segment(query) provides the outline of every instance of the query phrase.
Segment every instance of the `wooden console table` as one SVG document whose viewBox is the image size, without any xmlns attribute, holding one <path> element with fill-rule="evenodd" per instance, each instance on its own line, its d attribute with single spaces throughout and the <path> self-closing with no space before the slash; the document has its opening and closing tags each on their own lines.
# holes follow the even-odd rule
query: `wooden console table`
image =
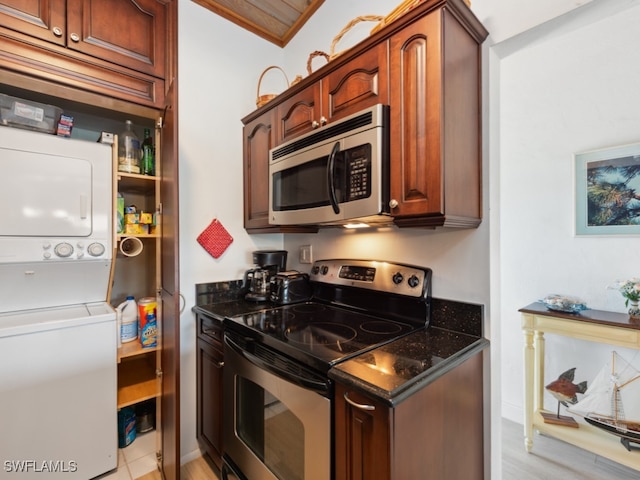
<svg viewBox="0 0 640 480">
<path fill-rule="evenodd" d="M 533 446 L 533 434 L 534 428 L 539 432 L 562 440 L 636 470 L 640 470 L 640 449 L 633 449 L 629 453 L 621 443 L 619 437 L 605 432 L 586 423 L 580 423 L 578 429 L 544 422 L 541 412 L 553 412 L 545 410 L 543 405 L 545 332 L 583 340 L 636 349 L 640 349 L 640 323 L 632 322 L 627 314 L 595 310 L 586 310 L 576 314 L 553 311 L 546 308 L 544 304 L 537 302 L 518 310 L 522 315 L 522 327 L 525 338 L 524 355 L 524 407 L 525 411 L 524 420 L 525 448 L 529 453 Z"/>
</svg>

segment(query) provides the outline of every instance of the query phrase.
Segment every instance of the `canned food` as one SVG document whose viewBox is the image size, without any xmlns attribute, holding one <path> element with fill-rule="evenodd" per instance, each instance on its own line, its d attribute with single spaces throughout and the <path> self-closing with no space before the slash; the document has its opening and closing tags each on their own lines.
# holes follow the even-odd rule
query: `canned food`
<svg viewBox="0 0 640 480">
<path fill-rule="evenodd" d="M 139 311 L 139 336 L 141 344 L 143 348 L 148 348 L 157 346 L 157 318 L 156 314 L 157 310 L 157 303 L 155 297 L 144 297 L 138 301 Z"/>
</svg>

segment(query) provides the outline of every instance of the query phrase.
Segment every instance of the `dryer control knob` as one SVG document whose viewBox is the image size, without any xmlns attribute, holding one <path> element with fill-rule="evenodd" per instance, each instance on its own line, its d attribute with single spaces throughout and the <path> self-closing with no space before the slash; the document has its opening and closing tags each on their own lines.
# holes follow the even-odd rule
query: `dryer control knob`
<svg viewBox="0 0 640 480">
<path fill-rule="evenodd" d="M 88 246 L 87 250 L 89 254 L 90 255 L 96 257 L 103 255 L 105 251 L 105 246 L 99 243 L 93 243 Z"/>
<path fill-rule="evenodd" d="M 73 246 L 71 244 L 64 242 L 66 243 L 61 243 L 55 246 L 54 251 L 57 256 L 64 258 L 71 256 L 74 250 Z"/>
</svg>

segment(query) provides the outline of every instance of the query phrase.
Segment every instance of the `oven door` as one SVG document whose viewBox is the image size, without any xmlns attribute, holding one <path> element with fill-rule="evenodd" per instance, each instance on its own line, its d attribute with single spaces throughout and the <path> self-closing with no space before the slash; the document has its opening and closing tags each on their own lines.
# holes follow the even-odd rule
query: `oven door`
<svg viewBox="0 0 640 480">
<path fill-rule="evenodd" d="M 225 417 L 224 428 L 224 441 L 225 457 L 230 458 L 226 465 L 237 467 L 240 471 L 229 477 L 230 468 L 224 469 L 228 478 L 299 480 L 329 480 L 331 476 L 331 420 L 330 385 L 329 380 L 313 373 L 309 378 L 301 378 L 300 374 L 304 367 L 283 357 L 260 344 L 251 342 L 242 348 L 230 332 L 225 332 L 225 350 L 224 391 L 226 408 L 232 408 L 232 414 Z M 285 371 L 277 373 L 281 367 Z"/>
</svg>

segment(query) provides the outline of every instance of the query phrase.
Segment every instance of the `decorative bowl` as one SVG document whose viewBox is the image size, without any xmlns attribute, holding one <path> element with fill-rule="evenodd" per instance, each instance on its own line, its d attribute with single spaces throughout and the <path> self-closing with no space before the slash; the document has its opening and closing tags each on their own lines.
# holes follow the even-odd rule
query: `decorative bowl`
<svg viewBox="0 0 640 480">
<path fill-rule="evenodd" d="M 551 294 L 544 298 L 542 301 L 548 309 L 556 311 L 571 313 L 577 313 L 587 309 L 586 303 L 577 297 L 574 297 L 556 294 Z"/>
</svg>

